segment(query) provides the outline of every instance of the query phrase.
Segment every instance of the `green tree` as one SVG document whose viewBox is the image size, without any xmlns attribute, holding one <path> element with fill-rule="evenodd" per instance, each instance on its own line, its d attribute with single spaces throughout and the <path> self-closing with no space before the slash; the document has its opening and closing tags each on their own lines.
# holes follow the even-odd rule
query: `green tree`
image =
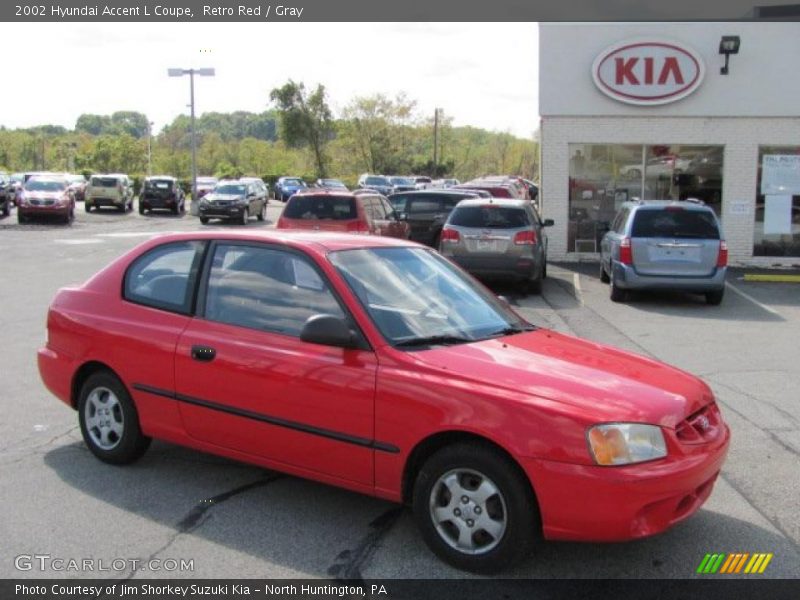
<svg viewBox="0 0 800 600">
<path fill-rule="evenodd" d="M 335 134 L 332 113 L 327 103 L 325 89 L 321 83 L 311 94 L 307 92 L 303 83 L 296 83 L 290 79 L 286 84 L 271 91 L 270 98 L 275 105 L 280 116 L 280 134 L 288 146 L 296 148 L 308 146 L 313 154 L 317 177 L 326 177 L 328 158 L 325 152 L 327 144 Z"/>
</svg>

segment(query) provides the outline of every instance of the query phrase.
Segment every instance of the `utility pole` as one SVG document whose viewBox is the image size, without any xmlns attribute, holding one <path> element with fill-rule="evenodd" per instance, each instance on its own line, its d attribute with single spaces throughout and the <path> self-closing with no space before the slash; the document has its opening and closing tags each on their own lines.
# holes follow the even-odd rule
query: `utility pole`
<svg viewBox="0 0 800 600">
<path fill-rule="evenodd" d="M 439 157 L 438 153 L 439 123 L 439 108 L 435 108 L 434 120 L 434 124 L 433 163 L 433 167 L 434 171 L 432 175 L 433 178 L 436 178 L 438 173 L 438 167 Z"/>
<path fill-rule="evenodd" d="M 147 132 L 148 138 L 148 144 L 147 149 L 148 155 L 148 176 L 152 176 L 152 127 L 154 123 L 152 121 L 148 121 L 148 128 Z"/>
</svg>

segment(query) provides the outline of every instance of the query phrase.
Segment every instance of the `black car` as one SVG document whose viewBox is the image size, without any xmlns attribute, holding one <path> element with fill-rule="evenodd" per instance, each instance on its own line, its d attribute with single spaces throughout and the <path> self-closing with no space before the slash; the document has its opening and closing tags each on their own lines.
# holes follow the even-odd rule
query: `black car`
<svg viewBox="0 0 800 600">
<path fill-rule="evenodd" d="M 183 190 L 175 177 L 167 176 L 153 176 L 145 178 L 139 197 L 139 213 L 144 215 L 146 211 L 151 211 L 156 209 L 169 210 L 174 214 L 182 214 L 185 210 L 185 194 Z"/>
<path fill-rule="evenodd" d="M 202 224 L 207 224 L 210 218 L 218 218 L 246 225 L 250 216 L 256 216 L 259 221 L 265 221 L 267 203 L 266 199 L 257 187 L 255 183 L 238 181 L 221 181 L 213 191 L 202 198 L 199 204 L 199 216 Z"/>
<path fill-rule="evenodd" d="M 15 193 L 15 187 L 5 174 L 0 174 L 0 212 L 5 217 L 9 216 L 10 212 L 10 206 Z"/>
<path fill-rule="evenodd" d="M 423 190 L 397 193 L 389 196 L 389 200 L 401 220 L 406 220 L 410 227 L 410 239 L 433 247 L 437 249 L 442 228 L 451 210 L 463 199 L 481 197 L 477 193 L 461 191 L 438 190 Z"/>
</svg>

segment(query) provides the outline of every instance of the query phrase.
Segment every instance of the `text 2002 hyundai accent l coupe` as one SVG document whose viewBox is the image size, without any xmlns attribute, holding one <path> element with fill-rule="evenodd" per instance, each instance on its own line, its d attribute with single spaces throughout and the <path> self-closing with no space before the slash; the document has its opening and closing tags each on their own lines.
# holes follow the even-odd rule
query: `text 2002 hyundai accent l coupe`
<svg viewBox="0 0 800 600">
<path fill-rule="evenodd" d="M 410 505 L 423 536 L 435 554 L 461 569 L 493 572 L 526 555 L 535 539 L 617 541 L 656 534 L 694 513 L 708 497 L 724 460 L 730 435 L 709 388 L 699 378 L 652 360 L 532 326 L 464 272 L 431 250 L 410 242 L 378 237 L 318 233 L 210 232 L 161 236 L 142 244 L 81 285 L 59 291 L 48 313 L 48 342 L 38 355 L 40 373 L 49 390 L 76 410 L 86 444 L 100 460 L 123 464 L 139 458 L 153 437 Z"/>
</svg>

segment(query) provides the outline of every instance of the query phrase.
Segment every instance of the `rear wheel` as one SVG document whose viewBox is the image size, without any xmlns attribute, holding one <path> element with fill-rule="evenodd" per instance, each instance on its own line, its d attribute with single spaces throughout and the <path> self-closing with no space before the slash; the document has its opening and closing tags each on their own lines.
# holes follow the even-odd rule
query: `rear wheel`
<svg viewBox="0 0 800 600">
<path fill-rule="evenodd" d="M 92 208 L 92 205 L 85 202 L 84 201 L 84 205 L 85 211 L 86 213 L 90 213 Z"/>
<path fill-rule="evenodd" d="M 599 268 L 599 278 L 602 283 L 606 283 L 606 284 L 610 282 L 610 278 L 608 274 L 605 270 L 603 262 L 601 257 Z"/>
<path fill-rule="evenodd" d="M 615 279 L 612 274 L 610 277 L 610 297 L 612 301 L 617 302 L 623 302 L 627 300 L 627 291 L 618 287 L 615 282 Z"/>
<path fill-rule="evenodd" d="M 266 202 L 262 204 L 261 209 L 257 215 L 257 220 L 262 222 L 265 220 L 266 214 Z"/>
<path fill-rule="evenodd" d="M 200 217 L 200 222 L 204 225 L 208 225 L 208 217 Z"/>
<path fill-rule="evenodd" d="M 17 220 L 19 224 L 24 224 L 28 222 L 28 217 L 24 215 L 23 215 L 18 212 L 17 216 Z"/>
<path fill-rule="evenodd" d="M 82 386 L 78 402 L 78 411 L 81 430 L 85 442 L 93 454 L 102 461 L 113 464 L 126 464 L 138 459 L 148 448 L 151 440 L 142 434 L 136 409 L 125 387 L 115 375 L 108 371 L 101 371 L 92 375 Z"/>
<path fill-rule="evenodd" d="M 722 289 L 705 293 L 706 302 L 710 305 L 720 305 L 723 299 L 724 295 L 724 288 Z"/>
<path fill-rule="evenodd" d="M 413 494 L 413 509 L 415 518 L 425 540 L 432 551 L 445 561 L 458 568 L 476 572 L 491 573 L 510 566 L 525 557 L 532 547 L 538 524 L 538 510 L 529 483 L 508 459 L 494 448 L 474 443 L 459 443 L 442 449 L 429 458 L 420 471 L 415 482 Z"/>
</svg>

